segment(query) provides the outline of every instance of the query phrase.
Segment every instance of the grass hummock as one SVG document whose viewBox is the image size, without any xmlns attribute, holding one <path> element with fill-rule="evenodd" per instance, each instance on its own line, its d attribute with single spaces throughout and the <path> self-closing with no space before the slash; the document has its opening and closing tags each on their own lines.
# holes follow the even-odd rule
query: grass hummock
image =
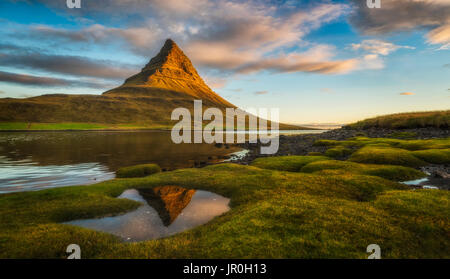
<svg viewBox="0 0 450 279">
<path fill-rule="evenodd" d="M 141 165 L 132 166 L 128 167 L 124 167 L 117 170 L 116 173 L 117 178 L 128 178 L 143 177 L 160 172 L 161 172 L 161 168 L 156 164 L 143 164 Z"/>
<path fill-rule="evenodd" d="M 427 163 L 411 154 L 411 152 L 403 149 L 386 147 L 380 146 L 366 146 L 355 152 L 349 159 L 351 161 L 360 163 L 379 164 L 385 164 L 398 165 L 412 167 L 418 167 L 427 165 Z"/>
<path fill-rule="evenodd" d="M 334 158 L 342 158 L 352 154 L 353 151 L 350 149 L 346 147 L 342 146 L 335 146 L 337 147 L 330 148 L 325 152 L 325 156 L 331 157 Z"/>
<path fill-rule="evenodd" d="M 305 165 L 312 162 L 324 160 L 328 160 L 330 158 L 323 156 L 282 156 L 280 157 L 274 157 L 258 158 L 253 161 L 251 165 L 257 167 L 267 169 L 296 172 L 300 170 Z"/>
<path fill-rule="evenodd" d="M 407 167 L 390 165 L 384 165 L 362 164 L 357 163 L 348 161 L 329 160 L 327 161 L 321 161 L 315 162 L 308 164 L 301 169 L 301 172 L 312 173 L 327 170 L 337 170 L 346 172 L 351 173 L 359 174 L 376 176 L 391 180 L 398 181 L 406 181 L 421 178 L 426 176 L 425 173 L 415 169 Z"/>
</svg>

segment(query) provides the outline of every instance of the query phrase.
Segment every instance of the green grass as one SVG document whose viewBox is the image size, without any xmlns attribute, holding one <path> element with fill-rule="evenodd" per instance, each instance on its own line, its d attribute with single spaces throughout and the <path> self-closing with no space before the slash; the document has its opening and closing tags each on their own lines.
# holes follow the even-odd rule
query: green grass
<svg viewBox="0 0 450 279">
<path fill-rule="evenodd" d="M 15 122 L 0 122 L 0 130 L 30 130 L 28 131 L 39 130 L 122 130 L 145 129 L 169 129 L 172 127 L 169 125 L 157 125 L 131 124 L 117 124 L 95 123 L 37 123 Z"/>
<path fill-rule="evenodd" d="M 354 137 L 349 139 L 340 141 L 334 140 L 317 140 L 314 144 L 314 146 L 324 146 L 332 148 L 344 148 L 342 147 L 360 148 L 368 145 L 375 146 L 381 146 L 392 147 L 410 150 L 412 151 L 416 150 L 435 149 L 446 149 L 450 148 L 450 138 L 435 139 L 419 140 L 410 140 L 387 138 L 378 138 L 358 137 Z"/>
<path fill-rule="evenodd" d="M 373 242 L 381 246 L 383 258 L 448 258 L 450 254 L 449 224 L 448 215 L 450 195 L 449 191 L 410 190 L 404 185 L 377 177 L 350 173 L 330 175 L 295 173 L 231 164 L 221 164 L 198 169 L 186 169 L 155 174 L 144 178 L 118 179 L 89 186 L 68 187 L 41 191 L 0 195 L 0 258 L 64 258 L 67 245 L 74 243 L 80 244 L 83 258 L 367 258 L 366 247 Z M 124 243 L 112 235 L 59 223 L 76 219 L 115 215 L 136 208 L 139 204 L 133 201 L 115 198 L 127 188 L 150 188 L 164 185 L 176 185 L 215 192 L 231 199 L 231 210 L 207 224 L 167 238 L 136 243 Z"/>
<path fill-rule="evenodd" d="M 279 157 L 272 157 L 258 158 L 251 163 L 251 165 L 257 167 L 267 169 L 287 171 L 294 172 L 300 171 L 302 167 L 309 163 L 322 160 L 328 160 L 328 157 L 320 156 L 283 156 Z"/>
<path fill-rule="evenodd" d="M 306 155 L 311 156 L 322 156 L 324 155 L 320 152 L 310 152 Z"/>
<path fill-rule="evenodd" d="M 417 137 L 417 133 L 413 132 L 395 132 L 390 134 L 387 136 L 391 138 L 406 139 L 413 139 Z"/>
<path fill-rule="evenodd" d="M 348 156 L 353 152 L 352 150 L 343 146 L 337 146 L 327 150 L 324 155 L 329 157 L 336 158 L 340 158 Z"/>
<path fill-rule="evenodd" d="M 398 165 L 412 167 L 418 167 L 427 165 L 427 163 L 412 155 L 412 152 L 403 149 L 386 147 L 372 146 L 366 146 L 357 151 L 353 153 L 349 160 L 350 161 L 361 163 L 376 164 L 383 164 Z"/>
<path fill-rule="evenodd" d="M 438 128 L 450 128 L 450 110 L 445 111 L 418 112 L 408 113 L 403 113 L 381 116 L 364 120 L 345 126 L 345 128 L 356 129 L 383 128 L 396 129 L 419 128 L 431 127 Z"/>
<path fill-rule="evenodd" d="M 414 151 L 411 153 L 416 157 L 430 163 L 437 164 L 450 164 L 450 149 L 430 149 L 426 150 Z"/>
<path fill-rule="evenodd" d="M 321 161 L 315 162 L 308 164 L 301 169 L 301 172 L 312 173 L 327 170 L 337 170 L 351 173 L 376 176 L 387 179 L 397 181 L 405 181 L 412 180 L 420 178 L 425 177 L 424 173 L 418 170 L 412 168 L 400 166 L 388 165 L 377 165 L 361 164 L 353 162 L 346 161 L 330 160 L 325 161 Z"/>
<path fill-rule="evenodd" d="M 128 178 L 143 177 L 160 172 L 161 172 L 161 168 L 156 164 L 141 164 L 143 165 L 139 165 L 126 167 L 121 168 L 116 171 L 116 176 L 119 178 Z"/>
</svg>

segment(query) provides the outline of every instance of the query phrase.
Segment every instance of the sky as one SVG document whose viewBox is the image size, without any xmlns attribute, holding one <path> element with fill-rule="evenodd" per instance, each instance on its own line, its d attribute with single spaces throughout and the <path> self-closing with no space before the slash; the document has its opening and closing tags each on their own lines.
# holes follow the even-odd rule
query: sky
<svg viewBox="0 0 450 279">
<path fill-rule="evenodd" d="M 381 0 L 381 8 L 369 8 L 365 0 L 285 0 L 107 0 L 101 1 L 81 0 L 81 8 L 68 9 L 66 0 L 1 0 L 0 5 L 0 98 L 21 98 L 54 93 L 79 94 L 98 94 L 122 84 L 124 79 L 138 72 L 157 53 L 167 38 L 171 38 L 181 47 L 210 87 L 227 100 L 242 108 L 280 108 L 280 121 L 293 124 L 316 123 L 349 123 L 369 117 L 391 113 L 450 109 L 450 0 Z"/>
</svg>

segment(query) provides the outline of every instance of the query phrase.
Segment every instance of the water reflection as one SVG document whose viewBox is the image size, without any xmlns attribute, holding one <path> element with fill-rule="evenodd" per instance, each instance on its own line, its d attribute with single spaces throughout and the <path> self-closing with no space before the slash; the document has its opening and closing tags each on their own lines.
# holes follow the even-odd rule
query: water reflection
<svg viewBox="0 0 450 279">
<path fill-rule="evenodd" d="M 175 186 L 164 186 L 151 189 L 143 189 L 139 190 L 139 192 L 147 202 L 151 206 L 156 209 L 165 226 L 170 225 L 178 216 L 181 212 L 190 202 L 192 198 L 196 191 L 192 189 L 189 190 L 181 187 Z"/>
<path fill-rule="evenodd" d="M 200 166 L 225 160 L 230 158 L 229 154 L 235 152 L 231 158 L 235 159 L 245 155 L 247 151 L 239 152 L 241 149 L 235 146 L 227 144 L 174 144 L 171 139 L 170 131 L 62 131 L 58 132 L 0 132 L 0 193 L 43 189 L 51 187 L 90 184 L 113 178 L 116 170 L 121 167 L 149 163 L 155 163 L 167 170 Z M 280 131 L 280 134 L 319 133 L 324 131 Z"/>
<path fill-rule="evenodd" d="M 181 232 L 206 223 L 215 217 L 220 215 L 226 212 L 230 209 L 228 205 L 230 200 L 224 197 L 210 192 L 198 190 L 190 190 L 176 186 L 165 186 L 158 188 L 138 191 L 134 189 L 127 190 L 118 197 L 134 200 L 145 204 L 134 211 L 118 216 L 93 219 L 71 221 L 66 223 L 116 235 L 129 242 L 141 241 L 166 237 Z"/>
<path fill-rule="evenodd" d="M 17 192 L 21 191 L 36 190 L 40 189 L 74 185 L 87 185 L 115 178 L 115 173 L 108 170 L 108 168 L 98 163 L 85 163 L 70 165 L 61 165 L 39 166 L 30 160 L 12 161 L 0 155 L 0 193 Z"/>
<path fill-rule="evenodd" d="M 44 188 L 73 185 L 90 184 L 114 178 L 114 172 L 121 167 L 147 163 L 156 163 L 166 170 L 204 165 L 208 162 L 217 162 L 226 158 L 228 154 L 239 150 L 239 148 L 228 145 L 217 146 L 212 144 L 173 144 L 169 132 L 145 131 L 114 132 L 108 131 L 79 132 L 62 132 L 0 133 L 0 193 L 44 189 Z"/>
</svg>

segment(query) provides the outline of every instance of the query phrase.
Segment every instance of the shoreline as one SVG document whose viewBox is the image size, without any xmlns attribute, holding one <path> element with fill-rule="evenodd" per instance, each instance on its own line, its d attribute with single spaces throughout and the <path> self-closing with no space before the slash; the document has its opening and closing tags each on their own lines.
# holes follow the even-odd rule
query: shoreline
<svg viewBox="0 0 450 279">
<path fill-rule="evenodd" d="M 280 135 L 280 147 L 277 153 L 270 155 L 259 154 L 260 143 L 252 144 L 248 143 L 238 144 L 242 147 L 252 151 L 247 155 L 252 157 L 252 162 L 255 158 L 274 156 L 301 155 L 306 155 L 310 152 L 324 152 L 328 148 L 321 146 L 312 146 L 316 140 L 336 140 L 341 141 L 349 138 L 356 137 L 383 138 L 420 140 L 427 139 L 450 138 L 450 129 L 427 128 L 409 129 L 369 129 L 365 130 L 359 129 L 347 129 L 341 128 L 339 129 L 328 130 L 322 133 L 316 133 L 292 135 Z M 400 133 L 410 133 L 411 136 L 406 138 L 395 136 Z"/>
</svg>

